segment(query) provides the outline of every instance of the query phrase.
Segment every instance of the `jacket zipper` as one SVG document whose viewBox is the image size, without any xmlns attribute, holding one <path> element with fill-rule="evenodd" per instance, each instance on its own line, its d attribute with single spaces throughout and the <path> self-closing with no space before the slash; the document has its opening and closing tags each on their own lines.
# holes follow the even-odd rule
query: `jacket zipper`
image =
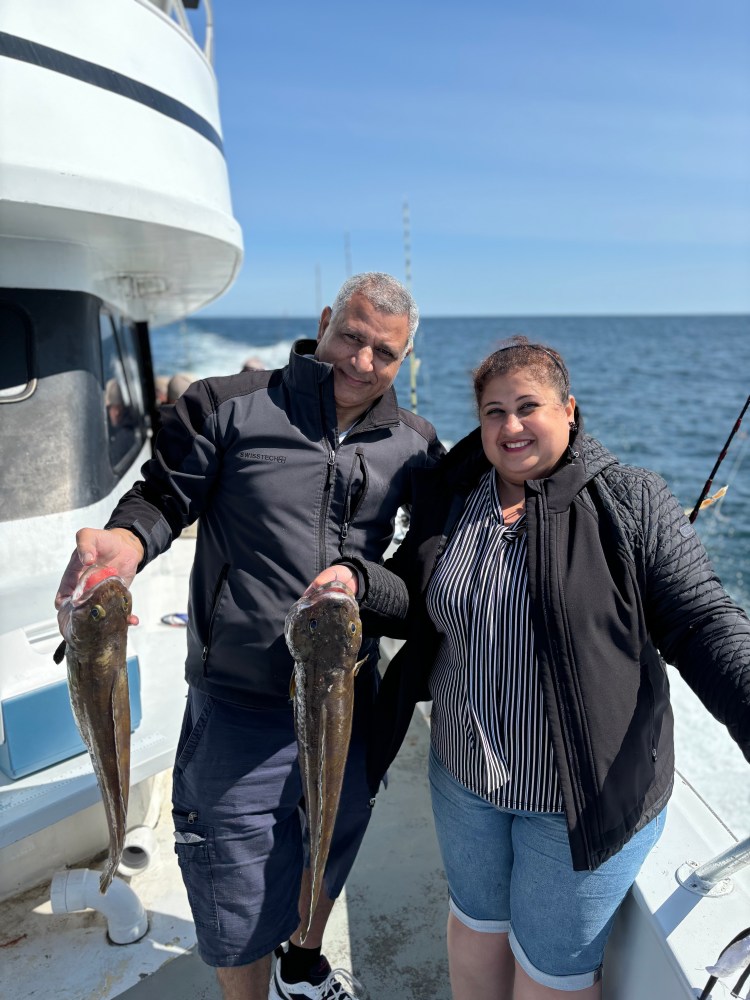
<svg viewBox="0 0 750 1000">
<path fill-rule="evenodd" d="M 570 766 L 575 763 L 572 759 L 575 748 L 571 738 L 567 721 L 563 708 L 564 704 L 559 679 L 553 663 L 550 663 L 550 673 L 555 693 L 562 734 L 568 753 L 568 764 L 570 771 L 570 784 L 574 797 L 576 813 L 579 821 L 579 829 L 583 840 L 586 857 L 590 859 L 591 847 L 587 829 L 582 821 L 583 806 L 580 779 L 575 779 L 576 772 L 580 773 L 580 767 Z M 539 527 L 538 538 L 538 550 L 543 556 L 546 552 L 548 563 L 541 568 L 546 580 L 546 585 L 543 593 L 542 606 L 546 635 L 551 635 L 551 624 L 549 618 L 549 610 L 552 604 L 551 595 L 554 586 L 559 590 L 557 567 L 557 561 L 552 558 L 553 554 L 548 545 L 548 513 L 546 496 L 543 489 L 539 494 L 540 514 L 537 519 Z M 571 664 L 570 644 L 566 635 L 566 654 Z M 554 565 L 554 581 L 552 570 Z"/>
<path fill-rule="evenodd" d="M 362 446 L 357 446 L 346 488 L 346 494 L 344 516 L 340 534 L 342 544 L 339 548 L 343 555 L 343 543 L 348 535 L 349 528 L 365 498 L 369 487 L 366 463 Z M 363 485 L 356 503 L 352 509 L 351 502 L 351 488 L 357 461 L 358 459 L 362 473 Z"/>
<path fill-rule="evenodd" d="M 326 525 L 327 517 L 330 505 L 330 494 L 335 464 L 336 454 L 335 449 L 329 448 L 327 459 L 326 476 L 324 486 L 324 498 L 320 513 L 319 524 L 319 570 L 325 568 L 328 564 L 326 557 Z"/>
<path fill-rule="evenodd" d="M 217 613 L 220 597 L 230 568 L 230 564 L 224 564 L 218 578 L 213 597 L 209 622 L 207 639 L 202 651 L 203 671 L 205 677 L 207 674 L 207 660 L 212 639 L 212 634 Z"/>
<path fill-rule="evenodd" d="M 649 698 L 649 730 L 650 752 L 652 763 L 656 764 L 658 756 L 656 745 L 655 720 L 655 690 L 652 675 L 651 665 L 648 661 L 646 664 L 646 673 L 648 682 Z"/>
</svg>

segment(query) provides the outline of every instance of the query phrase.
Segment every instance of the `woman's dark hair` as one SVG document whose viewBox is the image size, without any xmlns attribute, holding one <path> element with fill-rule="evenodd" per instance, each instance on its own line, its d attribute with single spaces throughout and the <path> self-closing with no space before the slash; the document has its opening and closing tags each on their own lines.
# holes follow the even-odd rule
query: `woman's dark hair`
<svg viewBox="0 0 750 1000">
<path fill-rule="evenodd" d="M 553 348 L 540 344 L 530 342 L 526 336 L 516 335 L 506 340 L 473 371 L 473 384 L 477 405 L 487 383 L 497 376 L 509 374 L 521 370 L 527 371 L 534 377 L 553 386 L 559 394 L 561 402 L 566 402 L 570 393 L 570 381 L 568 371 L 560 354 Z"/>
</svg>

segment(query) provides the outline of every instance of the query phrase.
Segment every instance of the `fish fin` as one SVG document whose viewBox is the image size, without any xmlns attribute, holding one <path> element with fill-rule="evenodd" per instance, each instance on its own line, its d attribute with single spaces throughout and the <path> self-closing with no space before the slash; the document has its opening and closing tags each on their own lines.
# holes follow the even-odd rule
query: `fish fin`
<svg viewBox="0 0 750 1000">
<path fill-rule="evenodd" d="M 63 640 L 59 646 L 56 649 L 53 655 L 53 659 L 56 664 L 60 664 L 64 658 L 65 654 L 66 646 L 67 645 L 66 640 Z"/>
<path fill-rule="evenodd" d="M 119 807 L 125 822 L 129 795 L 130 763 L 130 729 L 131 725 L 129 691 L 127 670 L 124 666 L 116 675 L 110 697 L 110 707 L 114 730 L 117 766 L 117 770 L 119 778 Z M 124 840 L 125 831 L 123 827 L 120 839 Z"/>
<path fill-rule="evenodd" d="M 353 675 L 356 676 L 360 668 L 367 662 L 368 656 L 365 656 L 364 658 L 356 662 L 353 671 Z"/>
<path fill-rule="evenodd" d="M 296 690 L 296 676 L 293 671 L 290 681 L 289 695 L 292 700 L 295 698 Z"/>
<path fill-rule="evenodd" d="M 307 820 L 310 831 L 310 867 L 311 875 L 309 908 L 307 924 L 305 935 L 309 932 L 323 882 L 323 878 L 327 856 L 321 865 L 320 853 L 322 828 L 323 805 L 328 794 L 326 779 L 327 775 L 325 766 L 327 751 L 326 731 L 327 711 L 324 703 L 320 711 L 320 739 L 317 780 L 317 800 L 315 804 L 315 815 L 311 815 L 311 804 L 307 802 L 306 807 L 308 811 Z M 313 830 L 317 830 L 317 837 L 313 835 Z"/>
</svg>

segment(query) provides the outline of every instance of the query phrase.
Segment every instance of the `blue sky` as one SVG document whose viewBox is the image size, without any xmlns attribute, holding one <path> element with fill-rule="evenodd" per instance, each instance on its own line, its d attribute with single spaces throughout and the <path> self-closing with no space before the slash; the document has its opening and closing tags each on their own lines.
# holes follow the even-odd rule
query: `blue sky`
<svg viewBox="0 0 750 1000">
<path fill-rule="evenodd" d="M 216 67 L 233 204 L 245 238 L 245 263 L 233 290 L 203 312 L 207 315 L 305 316 L 331 301 L 348 271 L 384 270 L 404 279 L 403 202 L 409 201 L 412 287 L 424 315 L 529 315 L 750 312 L 750 4 L 745 0 L 529 0 L 382 1 L 376 4 L 214 0 Z"/>
</svg>

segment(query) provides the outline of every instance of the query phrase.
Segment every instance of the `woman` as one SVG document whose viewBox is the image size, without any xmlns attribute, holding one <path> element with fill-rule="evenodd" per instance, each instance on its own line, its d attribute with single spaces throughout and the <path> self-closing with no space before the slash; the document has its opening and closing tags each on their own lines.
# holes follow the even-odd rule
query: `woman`
<svg viewBox="0 0 750 1000">
<path fill-rule="evenodd" d="M 448 951 L 453 1000 L 537 1000 L 564 992 L 583 998 L 600 998 L 602 953 L 617 909 L 662 829 L 674 777 L 673 731 L 667 675 L 660 654 L 677 669 L 750 758 L 750 622 L 722 588 L 691 525 L 659 475 L 623 465 L 584 431 L 563 360 L 554 349 L 515 336 L 484 361 L 473 375 L 480 426 L 416 483 L 409 534 L 387 567 L 354 560 L 327 569 L 316 582 L 338 577 L 358 592 L 365 630 L 408 638 L 390 665 L 382 685 L 369 769 L 374 790 L 397 752 L 418 699 L 433 698 L 429 777 L 437 834 L 449 885 Z"/>
</svg>

